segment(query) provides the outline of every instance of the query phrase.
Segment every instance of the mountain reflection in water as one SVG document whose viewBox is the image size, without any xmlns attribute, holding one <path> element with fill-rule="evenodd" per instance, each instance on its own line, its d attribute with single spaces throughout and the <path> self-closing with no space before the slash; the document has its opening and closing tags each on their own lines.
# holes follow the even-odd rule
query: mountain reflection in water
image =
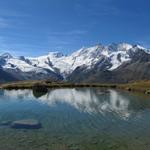
<svg viewBox="0 0 150 150">
<path fill-rule="evenodd" d="M 7 98 L 11 100 L 17 99 L 22 100 L 35 100 L 48 105 L 48 106 L 53 107 L 59 103 L 65 103 L 70 105 L 78 110 L 82 112 L 91 113 L 101 113 L 104 115 L 108 112 L 112 112 L 117 114 L 118 115 L 123 118 L 126 118 L 130 116 L 131 110 L 129 110 L 130 101 L 124 96 L 119 93 L 118 91 L 112 90 L 108 90 L 92 89 L 88 88 L 84 89 L 77 89 L 73 88 L 75 89 L 58 89 L 50 90 L 49 92 L 42 96 L 38 98 L 34 97 L 33 92 L 32 90 L 15 90 L 9 91 L 5 90 L 4 93 L 5 97 L 9 97 Z"/>
</svg>

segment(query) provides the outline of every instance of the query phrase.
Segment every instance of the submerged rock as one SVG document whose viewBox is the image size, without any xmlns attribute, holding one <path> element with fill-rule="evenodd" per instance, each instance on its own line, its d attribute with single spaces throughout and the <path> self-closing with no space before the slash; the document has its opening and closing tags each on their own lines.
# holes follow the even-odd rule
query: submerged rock
<svg viewBox="0 0 150 150">
<path fill-rule="evenodd" d="M 38 129 L 42 127 L 41 123 L 37 120 L 31 119 L 27 119 L 25 120 L 19 120 L 12 122 L 11 127 L 11 128 L 20 129 Z"/>
</svg>

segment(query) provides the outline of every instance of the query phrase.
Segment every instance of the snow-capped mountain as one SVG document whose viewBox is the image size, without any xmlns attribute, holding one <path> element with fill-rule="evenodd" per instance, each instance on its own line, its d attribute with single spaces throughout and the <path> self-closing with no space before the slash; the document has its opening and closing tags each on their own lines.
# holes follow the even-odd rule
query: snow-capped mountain
<svg viewBox="0 0 150 150">
<path fill-rule="evenodd" d="M 132 61 L 135 55 L 140 54 L 141 50 L 144 54 L 150 56 L 150 52 L 149 50 L 138 45 L 133 45 L 125 43 L 115 44 L 114 42 L 113 44 L 106 46 L 101 45 L 101 44 L 88 48 L 84 47 L 76 51 L 70 55 L 66 56 L 59 52 L 51 52 L 47 55 L 33 58 L 29 57 L 19 56 L 21 57 L 15 57 L 10 54 L 6 53 L 1 55 L 0 58 L 0 66 L 3 70 L 4 71 L 11 74 L 21 80 L 24 79 L 36 79 L 55 78 L 64 79 L 62 78 L 69 79 L 73 76 L 75 72 L 80 70 L 80 75 L 82 71 L 83 72 L 89 72 L 94 70 L 101 71 L 101 72 L 106 71 L 113 72 L 119 68 L 124 64 Z"/>
</svg>

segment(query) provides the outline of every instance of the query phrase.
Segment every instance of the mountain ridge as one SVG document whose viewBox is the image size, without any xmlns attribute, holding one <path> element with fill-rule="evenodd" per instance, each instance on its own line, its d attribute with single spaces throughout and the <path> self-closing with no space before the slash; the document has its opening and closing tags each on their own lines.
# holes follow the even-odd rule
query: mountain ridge
<svg viewBox="0 0 150 150">
<path fill-rule="evenodd" d="M 92 47 L 86 48 L 84 47 L 78 50 L 67 56 L 59 52 L 51 52 L 47 55 L 36 57 L 25 57 L 23 56 L 15 57 L 8 53 L 2 54 L 0 57 L 0 66 L 4 72 L 8 73 L 14 77 L 19 80 L 38 79 L 46 79 L 51 78 L 61 80 L 65 79 L 70 81 L 79 82 L 84 81 L 82 78 L 94 78 L 93 72 L 100 74 L 95 76 L 97 78 L 99 77 L 103 80 L 104 77 L 108 75 L 108 76 L 104 81 L 107 79 L 108 81 L 113 82 L 109 79 L 114 78 L 116 83 L 121 80 L 117 78 L 115 72 L 119 69 L 118 73 L 121 75 L 124 70 L 121 66 L 130 63 L 130 65 L 140 60 L 139 65 L 146 63 L 149 69 L 150 57 L 150 50 L 145 48 L 138 45 L 133 45 L 126 43 L 120 43 L 118 44 L 114 43 L 107 46 L 104 46 L 100 44 Z M 148 61 L 144 63 L 144 59 L 148 57 Z M 94 79 L 96 82 L 100 82 L 100 80 Z M 140 69 L 145 70 L 144 67 Z M 81 79 L 76 80 L 76 78 L 80 78 Z M 144 55 L 143 59 L 140 58 Z M 122 70 L 122 72 L 119 71 Z M 128 82 L 128 80 L 125 81 Z"/>
</svg>

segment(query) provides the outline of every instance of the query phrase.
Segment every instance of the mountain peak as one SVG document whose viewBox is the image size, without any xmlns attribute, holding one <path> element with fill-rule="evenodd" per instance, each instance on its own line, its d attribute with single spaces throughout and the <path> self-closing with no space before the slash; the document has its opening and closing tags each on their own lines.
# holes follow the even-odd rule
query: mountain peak
<svg viewBox="0 0 150 150">
<path fill-rule="evenodd" d="M 145 48 L 141 46 L 136 44 L 137 45 L 133 45 L 134 48 L 136 48 L 140 49 L 145 50 Z"/>
<path fill-rule="evenodd" d="M 56 51 L 57 52 L 49 52 L 48 56 L 49 55 L 57 58 L 63 57 L 61 56 L 64 56 L 64 54 L 60 52 Z"/>
<path fill-rule="evenodd" d="M 113 43 L 107 46 L 107 47 L 109 51 L 126 51 L 134 47 L 130 44 L 126 43 Z"/>
<path fill-rule="evenodd" d="M 13 56 L 9 53 L 3 53 L 1 56 L 2 58 L 7 59 L 13 58 Z"/>
</svg>

